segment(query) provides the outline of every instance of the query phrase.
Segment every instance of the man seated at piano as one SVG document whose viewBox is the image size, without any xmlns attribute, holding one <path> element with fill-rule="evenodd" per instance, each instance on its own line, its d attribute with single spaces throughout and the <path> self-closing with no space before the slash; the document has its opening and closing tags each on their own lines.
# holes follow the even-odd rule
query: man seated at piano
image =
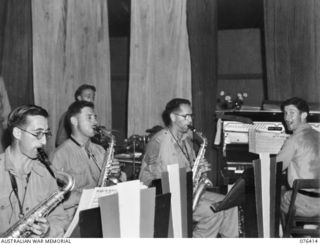
<svg viewBox="0 0 320 245">
<path fill-rule="evenodd" d="M 289 131 L 292 131 L 292 134 L 285 142 L 277 156 L 276 160 L 283 163 L 283 170 L 287 170 L 287 179 L 288 183 L 291 188 L 295 179 L 320 179 L 320 133 L 312 128 L 307 122 L 307 118 L 309 114 L 309 107 L 306 101 L 300 98 L 293 97 L 285 101 L 281 105 L 281 109 L 284 113 L 284 120 Z M 319 206 L 320 202 L 320 193 L 305 191 L 298 193 L 296 201 L 296 214 L 300 216 L 311 217 L 311 216 L 320 215 L 320 210 Z M 291 195 L 292 191 L 287 190 L 282 194 L 281 207 L 281 211 L 287 213 L 289 208 Z"/>
</svg>

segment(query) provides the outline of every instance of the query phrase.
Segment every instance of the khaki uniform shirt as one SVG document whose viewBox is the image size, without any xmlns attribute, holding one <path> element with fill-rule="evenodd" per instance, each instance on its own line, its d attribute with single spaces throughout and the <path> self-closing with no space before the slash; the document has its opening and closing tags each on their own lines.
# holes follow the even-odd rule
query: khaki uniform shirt
<svg viewBox="0 0 320 245">
<path fill-rule="evenodd" d="M 51 176 L 49 172 L 43 165 L 43 164 L 36 160 L 28 160 L 32 163 L 30 169 L 27 169 L 25 175 L 21 176 L 17 175 L 11 160 L 11 148 L 9 146 L 4 153 L 0 155 L 0 229 L 0 233 L 4 232 L 19 220 L 19 213 L 20 211 L 17 198 L 13 191 L 12 185 L 11 184 L 9 172 L 11 172 L 15 177 L 18 189 L 18 195 L 22 205 L 24 214 L 25 214 L 47 198 L 53 193 L 58 190 L 58 187 L 55 179 Z M 50 225 L 48 237 L 62 237 L 64 233 L 67 223 L 67 215 L 64 211 L 62 205 L 59 205 L 48 215 L 47 219 Z M 30 173 L 30 175 L 28 183 L 26 182 L 27 174 Z"/>
<path fill-rule="evenodd" d="M 71 220 L 73 216 L 81 197 L 82 191 L 84 189 L 90 189 L 96 187 L 98 183 L 103 162 L 104 157 L 106 152 L 102 146 L 96 144 L 89 141 L 87 145 L 80 145 L 75 141 L 69 138 L 61 145 L 60 145 L 52 155 L 52 162 L 54 170 L 62 171 L 67 173 L 74 177 L 75 183 L 74 189 L 72 191 L 70 196 L 64 203 L 64 207 L 68 212 Z M 89 157 L 88 151 L 91 153 Z"/>
<path fill-rule="evenodd" d="M 178 142 L 173 136 L 168 129 L 163 129 L 153 136 L 147 145 L 146 150 L 142 162 L 140 174 L 139 178 L 145 185 L 149 185 L 153 179 L 160 179 L 162 172 L 167 171 L 167 165 L 172 164 L 179 164 L 179 168 L 186 168 L 186 171 L 190 171 L 195 158 L 191 136 L 187 134 Z"/>
</svg>

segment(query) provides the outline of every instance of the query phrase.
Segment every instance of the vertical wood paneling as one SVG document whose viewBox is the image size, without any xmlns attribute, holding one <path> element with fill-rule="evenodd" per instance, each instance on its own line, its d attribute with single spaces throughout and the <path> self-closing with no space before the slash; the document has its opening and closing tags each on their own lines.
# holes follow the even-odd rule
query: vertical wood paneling
<svg viewBox="0 0 320 245">
<path fill-rule="evenodd" d="M 29 104 L 33 103 L 32 68 L 32 37 L 31 30 L 32 32 L 31 13 L 31 0 L 26 0 L 22 1 L 18 0 L 10 0 L 7 4 L 4 37 L 2 64 L 2 74 L 9 96 L 10 103 L 12 108 L 16 107 L 23 104 Z"/>
<path fill-rule="evenodd" d="M 35 102 L 40 105 L 48 109 L 51 115 L 50 122 L 51 127 L 54 133 L 56 132 L 58 121 L 61 115 L 74 100 L 74 92 L 79 85 L 86 83 L 95 85 L 97 89 L 95 105 L 100 123 L 110 129 L 112 118 L 111 113 L 110 64 L 109 43 L 108 20 L 107 1 L 103 0 L 57 0 L 53 1 L 49 0 L 32 0 L 33 42 L 34 78 L 34 86 Z M 49 144 L 52 149 L 54 138 Z"/>
<path fill-rule="evenodd" d="M 211 177 L 216 181 L 216 158 L 213 149 L 213 141 L 215 133 L 215 123 L 214 116 L 216 100 L 217 78 L 217 0 L 188 0 L 187 5 L 188 29 L 190 46 L 192 74 L 192 87 L 193 109 L 195 116 L 194 124 L 197 129 L 202 131 L 209 140 L 209 144 L 206 153 L 207 160 L 213 165 L 212 170 L 213 169 Z"/>
<path fill-rule="evenodd" d="M 186 24 L 186 0 L 132 0 L 131 5 L 131 32 L 130 55 L 129 89 L 128 106 L 128 135 L 135 134 L 145 134 L 145 130 L 156 125 L 162 124 L 161 115 L 166 103 L 174 97 L 180 97 L 191 99 L 191 72 L 188 39 Z"/>
<path fill-rule="evenodd" d="M 267 74 L 269 99 L 279 100 L 283 100 L 293 96 L 298 96 L 303 98 L 310 102 L 320 102 L 320 23 L 320 1 L 316 0 L 305 1 L 293 0 L 264 0 L 265 16 L 266 55 L 267 61 Z"/>
</svg>

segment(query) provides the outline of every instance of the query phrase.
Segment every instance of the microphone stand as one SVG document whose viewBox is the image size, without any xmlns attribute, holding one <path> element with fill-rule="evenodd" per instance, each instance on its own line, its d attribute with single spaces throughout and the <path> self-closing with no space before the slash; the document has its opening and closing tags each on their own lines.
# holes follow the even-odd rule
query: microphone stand
<svg viewBox="0 0 320 245">
<path fill-rule="evenodd" d="M 133 140 L 133 178 L 136 179 L 136 174 L 135 159 L 135 146 L 136 142 L 135 139 L 136 139 L 134 135 Z"/>
</svg>

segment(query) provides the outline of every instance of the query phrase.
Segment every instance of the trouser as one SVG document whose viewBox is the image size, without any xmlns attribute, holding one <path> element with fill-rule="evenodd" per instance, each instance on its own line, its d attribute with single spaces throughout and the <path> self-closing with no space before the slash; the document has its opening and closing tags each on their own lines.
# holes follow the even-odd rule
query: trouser
<svg viewBox="0 0 320 245">
<path fill-rule="evenodd" d="M 313 216 L 320 215 L 320 198 L 311 197 L 298 193 L 297 194 L 297 195 L 295 203 L 296 211 L 296 215 L 300 216 L 311 217 Z M 287 213 L 289 208 L 291 199 L 292 191 L 290 190 L 288 191 L 287 191 L 282 194 L 281 203 L 281 210 L 282 212 Z"/>
<path fill-rule="evenodd" d="M 238 208 L 236 207 L 225 210 L 215 213 L 210 209 L 210 204 L 220 201 L 224 199 L 224 195 L 216 193 L 210 192 L 204 192 L 201 197 L 195 211 L 194 210 L 193 217 L 194 221 L 197 223 L 193 231 L 193 237 L 197 238 L 201 237 L 206 238 L 213 238 L 218 236 L 219 233 L 221 237 L 239 237 L 238 218 Z"/>
</svg>

